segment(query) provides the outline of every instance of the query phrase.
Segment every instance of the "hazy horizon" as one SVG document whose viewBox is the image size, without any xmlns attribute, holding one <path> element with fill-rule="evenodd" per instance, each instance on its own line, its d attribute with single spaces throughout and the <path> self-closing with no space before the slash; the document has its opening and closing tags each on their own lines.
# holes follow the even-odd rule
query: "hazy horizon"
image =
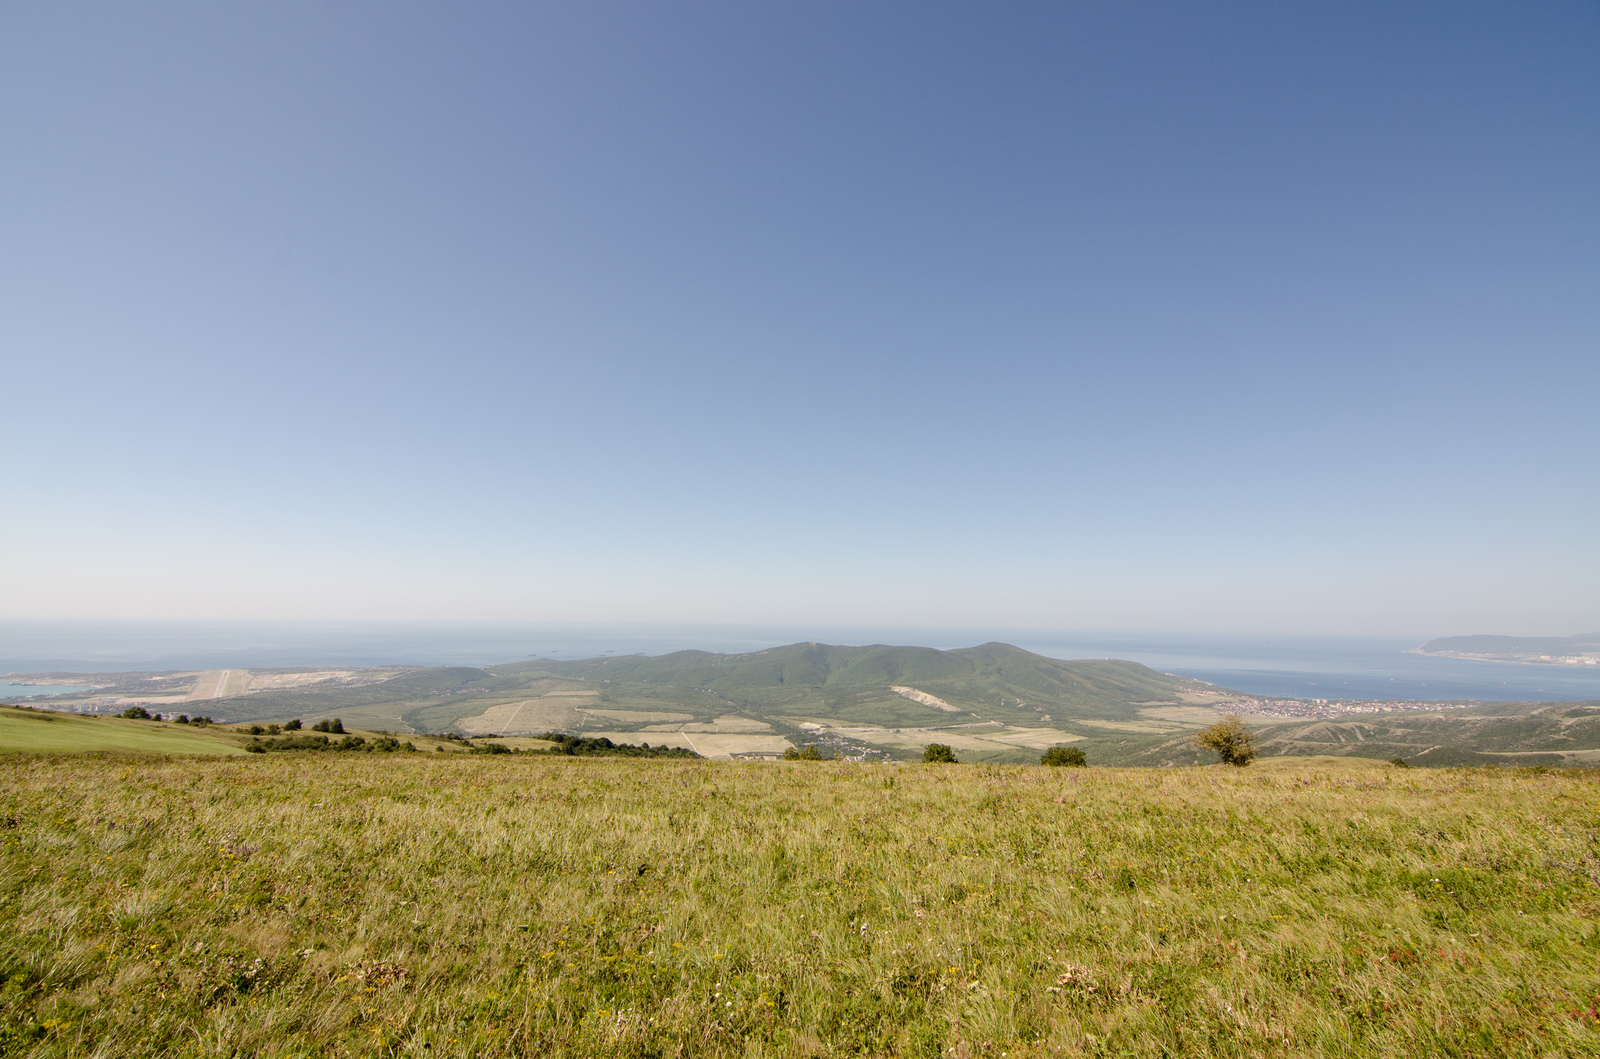
<svg viewBox="0 0 1600 1059">
<path fill-rule="evenodd" d="M 1600 8 L 1593 4 L 1074 4 L 734 7 L 697 3 L 122 5 L 91 1 L 0 12 L 0 354 L 7 366 L 7 442 L 0 456 L 0 617 L 12 621 L 505 621 L 809 627 L 1011 628 L 1326 635 L 1570 635 L 1600 628 L 1600 414 L 1600 134 Z"/>
</svg>

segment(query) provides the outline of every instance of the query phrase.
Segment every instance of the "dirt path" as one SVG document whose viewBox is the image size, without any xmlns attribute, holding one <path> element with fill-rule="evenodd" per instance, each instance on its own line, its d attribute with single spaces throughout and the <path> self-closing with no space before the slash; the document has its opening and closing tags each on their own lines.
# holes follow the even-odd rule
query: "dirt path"
<svg viewBox="0 0 1600 1059">
<path fill-rule="evenodd" d="M 500 735 L 504 736 L 506 732 L 510 730 L 512 724 L 527 703 L 525 699 L 523 702 L 519 702 L 516 709 L 502 727 Z"/>
</svg>

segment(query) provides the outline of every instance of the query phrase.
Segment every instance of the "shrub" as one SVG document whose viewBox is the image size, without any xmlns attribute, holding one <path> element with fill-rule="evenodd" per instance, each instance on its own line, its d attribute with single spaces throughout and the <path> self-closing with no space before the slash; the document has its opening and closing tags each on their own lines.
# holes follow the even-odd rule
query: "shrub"
<svg viewBox="0 0 1600 1059">
<path fill-rule="evenodd" d="M 245 730 L 250 734 L 254 736 L 259 736 L 265 733 L 265 729 L 261 726 L 256 724 L 252 724 Z"/>
<path fill-rule="evenodd" d="M 1086 755 L 1081 748 L 1066 746 L 1055 746 L 1046 750 L 1041 759 L 1041 764 L 1046 766 L 1085 767 L 1087 763 Z"/>
<path fill-rule="evenodd" d="M 615 744 L 607 737 L 594 738 L 581 737 L 559 732 L 547 732 L 537 737 L 555 744 L 545 752 L 554 755 L 579 756 L 593 755 L 699 759 L 700 755 L 688 748 L 649 745 Z M 491 745 L 481 748 L 473 748 L 480 752 L 495 752 Z M 456 738 L 448 735 L 438 738 Z M 501 746 L 502 751 L 509 749 Z"/>
<path fill-rule="evenodd" d="M 826 760 L 815 744 L 809 744 L 802 748 L 798 749 L 791 747 L 785 750 L 782 756 L 784 760 L 815 761 Z"/>
<path fill-rule="evenodd" d="M 283 726 L 284 730 L 292 732 L 302 730 L 302 721 L 298 718 L 286 722 Z"/>
<path fill-rule="evenodd" d="M 173 723 L 185 725 L 190 724 L 190 718 L 185 714 L 179 714 Z"/>
<path fill-rule="evenodd" d="M 947 745 L 935 743 L 928 745 L 925 749 L 923 759 L 924 763 L 959 763 L 951 747 Z"/>
<path fill-rule="evenodd" d="M 268 735 L 279 735 L 282 730 L 279 724 L 270 724 L 266 726 Z"/>
<path fill-rule="evenodd" d="M 304 735 L 302 736 L 291 736 L 266 745 L 268 750 L 282 751 L 305 750 L 323 750 L 329 748 L 329 741 L 325 735 Z"/>
<path fill-rule="evenodd" d="M 126 709 L 119 714 L 120 717 L 130 719 L 150 719 L 150 715 L 146 709 L 140 706 L 133 706 Z"/>
<path fill-rule="evenodd" d="M 258 741 L 253 741 L 244 748 L 249 753 L 266 753 L 266 747 Z"/>
<path fill-rule="evenodd" d="M 1216 752 L 1222 762 L 1237 767 L 1245 767 L 1256 755 L 1255 734 L 1251 732 L 1239 714 L 1229 714 L 1208 727 L 1196 733 L 1193 738 L 1196 745 Z"/>
<path fill-rule="evenodd" d="M 317 732 L 321 732 L 333 734 L 344 734 L 345 730 L 339 717 L 334 719 L 320 721 L 313 725 L 312 730 Z"/>
<path fill-rule="evenodd" d="M 1410 767 L 1404 759 L 1403 757 L 1398 757 L 1390 759 L 1390 764 L 1400 768 L 1408 768 Z"/>
</svg>

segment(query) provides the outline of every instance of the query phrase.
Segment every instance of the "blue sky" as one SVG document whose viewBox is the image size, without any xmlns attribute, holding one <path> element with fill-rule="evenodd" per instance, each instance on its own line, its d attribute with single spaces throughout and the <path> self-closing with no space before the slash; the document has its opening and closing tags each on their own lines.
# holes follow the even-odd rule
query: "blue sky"
<svg viewBox="0 0 1600 1059">
<path fill-rule="evenodd" d="M 882 624 L 1217 631 L 1573 633 L 1600 624 L 1600 4 L 410 4 L 7 4 L 0 20 L 0 357 L 6 366 L 0 618 L 467 619 Z"/>
</svg>

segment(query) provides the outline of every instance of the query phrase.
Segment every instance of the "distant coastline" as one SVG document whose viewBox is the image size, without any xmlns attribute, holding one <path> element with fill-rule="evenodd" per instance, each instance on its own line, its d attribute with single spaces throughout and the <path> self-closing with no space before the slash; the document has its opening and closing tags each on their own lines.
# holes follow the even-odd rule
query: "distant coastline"
<svg viewBox="0 0 1600 1059">
<path fill-rule="evenodd" d="M 1600 666 L 1600 632 L 1567 637 L 1517 637 L 1494 635 L 1477 635 L 1440 638 L 1409 649 L 1407 653 L 1466 660 L 1549 666 Z"/>
</svg>

